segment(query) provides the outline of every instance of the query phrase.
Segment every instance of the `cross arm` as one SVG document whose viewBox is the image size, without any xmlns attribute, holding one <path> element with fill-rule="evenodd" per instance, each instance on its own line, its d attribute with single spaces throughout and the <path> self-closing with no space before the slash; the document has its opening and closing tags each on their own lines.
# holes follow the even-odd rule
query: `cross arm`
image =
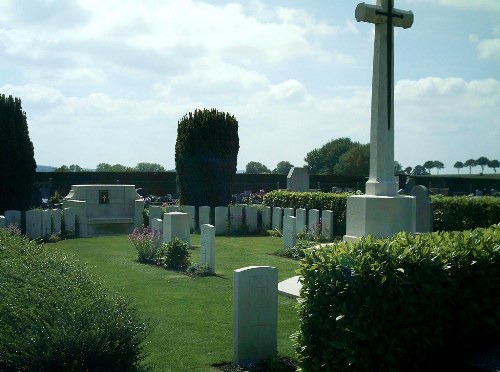
<svg viewBox="0 0 500 372">
<path fill-rule="evenodd" d="M 383 7 L 375 5 L 371 5 L 363 3 L 357 5 L 355 12 L 355 17 L 358 22 L 367 22 L 376 24 L 387 23 L 387 12 Z M 414 16 L 412 11 L 406 11 L 398 9 L 393 9 L 392 17 L 393 16 L 392 22 L 393 26 L 405 28 L 409 28 L 413 25 Z"/>
</svg>

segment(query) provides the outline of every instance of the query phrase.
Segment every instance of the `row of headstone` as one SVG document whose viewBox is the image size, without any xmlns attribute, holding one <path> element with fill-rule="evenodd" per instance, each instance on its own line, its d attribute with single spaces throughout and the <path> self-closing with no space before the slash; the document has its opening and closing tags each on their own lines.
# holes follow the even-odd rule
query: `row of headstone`
<svg viewBox="0 0 500 372">
<path fill-rule="evenodd" d="M 321 236 L 327 240 L 331 240 L 333 237 L 333 212 L 329 210 L 325 210 L 321 212 L 321 219 L 319 211 L 315 209 L 309 210 L 309 220 L 306 226 L 306 209 L 297 209 L 297 214 L 295 217 L 289 213 L 284 216 L 283 221 L 283 226 L 284 248 L 291 248 L 295 246 L 298 233 L 307 231 L 314 236 Z"/>
<path fill-rule="evenodd" d="M 74 210 L 71 208 L 66 208 L 63 210 L 59 209 L 47 210 L 35 209 L 26 211 L 25 216 L 26 225 L 25 223 L 26 234 L 29 238 L 34 239 L 47 236 L 53 233 L 60 235 L 62 232 L 62 219 L 64 215 L 65 227 L 65 232 L 74 231 L 76 218 Z M 0 227 L 16 226 L 20 228 L 22 216 L 21 211 L 13 210 L 6 210 L 4 216 L 0 216 Z"/>
</svg>

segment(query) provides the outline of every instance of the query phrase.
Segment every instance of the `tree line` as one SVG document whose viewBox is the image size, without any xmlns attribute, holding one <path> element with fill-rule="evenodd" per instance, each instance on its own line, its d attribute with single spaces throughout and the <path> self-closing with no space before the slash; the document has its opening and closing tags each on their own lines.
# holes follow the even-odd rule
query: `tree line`
<svg viewBox="0 0 500 372">
<path fill-rule="evenodd" d="M 369 165 L 370 153 L 369 144 L 361 144 L 358 142 L 354 142 L 349 138 L 344 137 L 329 141 L 324 145 L 308 152 L 304 160 L 304 165 L 308 170 L 310 174 L 317 174 L 358 175 L 363 176 L 369 174 Z M 394 171 L 395 175 L 430 175 L 432 170 L 436 168 L 437 174 L 445 167 L 444 163 L 438 160 L 429 160 L 420 165 L 404 167 L 397 161 L 394 162 Z M 281 161 L 272 172 L 266 165 L 251 160 L 246 166 L 245 173 L 264 173 L 287 174 L 293 165 L 287 161 Z M 469 174 L 471 174 L 473 167 L 480 166 L 482 174 L 486 166 L 492 168 L 495 173 L 500 164 L 498 160 L 490 160 L 485 157 L 481 157 L 476 160 L 470 159 L 463 163 L 459 161 L 454 166 L 460 174 L 460 168 L 469 167 Z"/>
<path fill-rule="evenodd" d="M 160 164 L 154 163 L 141 162 L 134 167 L 129 167 L 124 165 L 118 164 L 113 165 L 106 163 L 101 163 L 97 165 L 95 171 L 98 172 L 163 172 L 167 170 Z M 85 169 L 75 164 L 68 165 L 70 166 L 64 165 L 54 169 L 55 172 L 77 172 L 88 171 L 88 169 Z"/>
</svg>

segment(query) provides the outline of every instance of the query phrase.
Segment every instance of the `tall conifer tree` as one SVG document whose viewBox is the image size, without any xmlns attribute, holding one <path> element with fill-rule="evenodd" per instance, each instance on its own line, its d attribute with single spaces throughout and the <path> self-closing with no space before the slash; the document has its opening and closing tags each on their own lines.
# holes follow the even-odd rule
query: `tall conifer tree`
<svg viewBox="0 0 500 372">
<path fill-rule="evenodd" d="M 205 205 L 213 207 L 227 205 L 231 200 L 231 186 L 232 176 L 236 173 L 237 159 L 239 148 L 238 123 L 234 116 L 227 113 L 219 112 L 215 109 L 208 110 L 204 109 L 188 113 L 178 122 L 177 137 L 175 149 L 175 157 L 177 177 L 177 183 L 179 188 L 181 204 L 198 206 Z"/>
<path fill-rule="evenodd" d="M 36 164 L 34 157 L 34 148 L 29 136 L 26 114 L 22 109 L 21 99 L 0 94 L 0 213 L 10 209 L 25 210 L 31 205 L 32 187 L 35 178 Z"/>
</svg>

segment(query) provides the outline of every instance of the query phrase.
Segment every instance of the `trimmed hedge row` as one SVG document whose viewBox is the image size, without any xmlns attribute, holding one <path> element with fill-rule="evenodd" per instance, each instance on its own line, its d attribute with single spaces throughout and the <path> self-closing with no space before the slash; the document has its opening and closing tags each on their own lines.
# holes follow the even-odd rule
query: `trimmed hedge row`
<svg viewBox="0 0 500 372">
<path fill-rule="evenodd" d="M 461 231 L 481 227 L 487 227 L 500 222 L 500 198 L 488 196 L 484 197 L 470 197 L 466 196 L 458 197 L 447 197 L 438 195 L 432 197 L 434 212 L 434 231 Z"/>
<path fill-rule="evenodd" d="M 345 235 L 346 229 L 346 216 L 347 198 L 350 194 L 345 193 L 341 194 L 332 193 L 310 192 L 271 191 L 263 196 L 263 203 L 267 206 L 273 207 L 294 208 L 303 208 L 307 210 L 311 209 L 326 210 L 332 210 L 334 217 L 333 230 L 335 236 L 341 236 Z"/>
<path fill-rule="evenodd" d="M 487 227 L 500 222 L 500 198 L 496 197 L 471 197 L 467 196 L 459 197 L 448 197 L 439 195 L 431 197 L 433 203 L 434 213 L 434 231 L 460 231 L 482 227 Z M 345 193 L 341 194 L 314 192 L 303 192 L 273 191 L 264 195 L 264 204 L 273 207 L 314 209 L 323 210 L 332 210 L 334 213 L 334 231 L 336 236 L 343 236 L 345 233 L 347 198 L 350 194 Z"/>
<path fill-rule="evenodd" d="M 143 342 L 148 332 L 148 326 L 139 319 L 137 312 L 126 299 L 112 295 L 95 282 L 85 268 L 74 263 L 66 257 L 15 234 L 6 229 L 0 229 L 0 371 L 133 371 L 144 370 L 142 363 L 144 359 Z"/>
<path fill-rule="evenodd" d="M 299 270 L 303 285 L 301 293 L 303 300 L 299 305 L 300 327 L 296 340 L 301 367 L 307 371 L 337 370 L 341 371 L 362 370 L 424 370 L 430 366 L 446 367 L 446 361 L 459 360 L 469 351 L 492 344 L 500 338 L 500 232 L 500 224 L 487 229 L 449 233 L 436 233 L 414 236 L 402 233 L 390 239 L 378 240 L 368 237 L 355 243 L 339 243 L 319 249 L 307 249 Z"/>
</svg>

